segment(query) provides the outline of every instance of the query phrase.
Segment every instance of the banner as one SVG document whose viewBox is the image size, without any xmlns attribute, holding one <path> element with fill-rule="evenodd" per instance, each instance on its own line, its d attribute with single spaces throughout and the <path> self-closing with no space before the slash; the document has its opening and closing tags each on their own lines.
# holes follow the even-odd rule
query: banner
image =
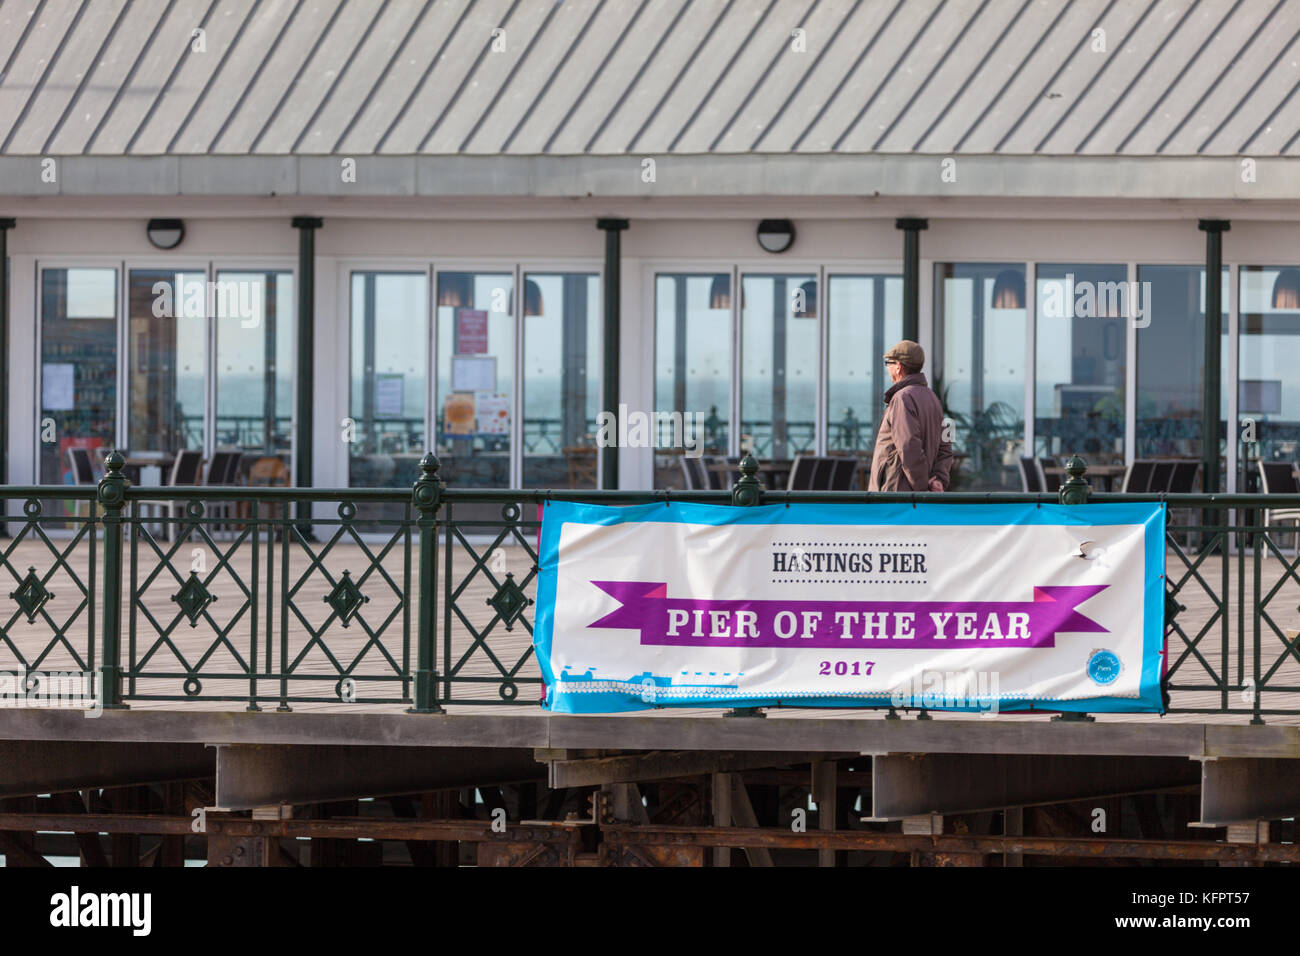
<svg viewBox="0 0 1300 956">
<path fill-rule="evenodd" d="M 545 707 L 556 712 L 595 713 L 673 706 L 791 706 L 899 707 L 988 712 L 1011 710 L 1162 712 L 1165 512 L 1159 503 L 1069 506 L 1024 504 L 801 504 L 742 507 L 670 502 L 626 507 L 550 502 L 543 510 L 534 644 L 546 684 Z"/>
</svg>

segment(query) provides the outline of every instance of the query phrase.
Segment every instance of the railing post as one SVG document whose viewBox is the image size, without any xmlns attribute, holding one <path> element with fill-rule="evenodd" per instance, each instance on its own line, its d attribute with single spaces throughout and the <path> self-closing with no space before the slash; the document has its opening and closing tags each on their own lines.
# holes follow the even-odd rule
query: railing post
<svg viewBox="0 0 1300 956">
<path fill-rule="evenodd" d="M 121 699 L 120 640 L 121 630 L 121 591 L 123 511 L 128 480 L 122 473 L 126 458 L 115 450 L 105 457 L 106 472 L 97 487 L 97 499 L 103 510 L 104 545 L 102 587 L 102 648 L 100 672 L 102 705 L 104 709 L 127 709 Z"/>
<path fill-rule="evenodd" d="M 1083 505 L 1087 503 L 1091 485 L 1085 480 L 1086 463 L 1080 456 L 1072 455 L 1064 468 L 1069 476 L 1058 491 L 1059 502 L 1064 505 Z M 1096 720 L 1090 714 L 1066 711 L 1058 714 L 1051 720 L 1071 722 L 1090 722 Z"/>
<path fill-rule="evenodd" d="M 1061 486 L 1058 493 L 1060 505 L 1079 505 L 1086 504 L 1091 489 L 1089 483 L 1085 480 L 1086 464 L 1079 456 L 1073 455 L 1067 462 L 1065 469 L 1069 477 Z"/>
<path fill-rule="evenodd" d="M 757 477 L 760 463 L 750 454 L 746 454 L 738 465 L 742 475 L 733 485 L 731 493 L 733 506 L 754 506 L 761 503 L 763 486 Z"/>
<path fill-rule="evenodd" d="M 419 534 L 419 563 L 417 621 L 417 656 L 415 686 L 415 707 L 408 709 L 409 713 L 443 713 L 437 701 L 436 642 L 437 585 L 437 517 L 443 486 L 437 475 L 440 465 L 439 459 L 430 451 L 420 461 L 421 476 L 414 484 L 412 494 L 414 506 L 418 512 L 417 526 Z"/>
<path fill-rule="evenodd" d="M 752 454 L 746 454 L 738 465 L 742 475 L 733 485 L 731 492 L 731 502 L 733 506 L 747 507 L 761 504 L 763 486 L 757 476 L 759 464 Z M 735 717 L 761 718 L 766 716 L 759 707 L 737 707 L 727 712 L 724 716 Z"/>
</svg>

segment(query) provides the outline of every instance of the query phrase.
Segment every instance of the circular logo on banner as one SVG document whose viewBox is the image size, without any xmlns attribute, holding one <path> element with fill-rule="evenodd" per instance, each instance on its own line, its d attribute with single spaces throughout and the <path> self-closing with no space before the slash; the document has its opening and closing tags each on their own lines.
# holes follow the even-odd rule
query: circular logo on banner
<svg viewBox="0 0 1300 956">
<path fill-rule="evenodd" d="M 1087 674 L 1091 680 L 1100 685 L 1107 685 L 1113 683 L 1118 677 L 1122 668 L 1121 661 L 1114 652 L 1104 649 L 1094 650 L 1088 659 L 1086 667 Z"/>
</svg>

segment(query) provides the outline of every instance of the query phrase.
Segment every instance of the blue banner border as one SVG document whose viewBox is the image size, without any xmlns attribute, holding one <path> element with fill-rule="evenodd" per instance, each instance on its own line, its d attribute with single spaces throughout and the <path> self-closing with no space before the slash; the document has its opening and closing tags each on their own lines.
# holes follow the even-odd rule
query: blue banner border
<svg viewBox="0 0 1300 956">
<path fill-rule="evenodd" d="M 1145 565 L 1142 668 L 1138 697 L 1094 697 L 1070 701 L 999 699 L 998 711 L 1023 711 L 1109 713 L 1165 713 L 1161 686 L 1164 646 L 1165 562 L 1166 509 L 1163 503 L 1111 503 L 1080 505 L 1034 504 L 943 504 L 939 503 L 781 504 L 747 507 L 680 502 L 659 502 L 641 505 L 613 506 L 574 502 L 547 502 L 543 508 L 536 612 L 533 644 L 546 686 L 545 708 L 560 713 L 605 713 L 675 707 L 887 707 L 862 698 L 825 697 L 790 700 L 769 697 L 644 703 L 630 694 L 556 695 L 556 677 L 550 665 L 558 571 L 558 548 L 563 525 L 570 522 L 593 525 L 654 522 L 714 525 L 745 524 L 905 525 L 909 526 L 1032 525 L 1094 526 L 1111 525 L 1144 525 Z M 926 709 L 980 712 L 991 708 L 930 706 Z"/>
</svg>

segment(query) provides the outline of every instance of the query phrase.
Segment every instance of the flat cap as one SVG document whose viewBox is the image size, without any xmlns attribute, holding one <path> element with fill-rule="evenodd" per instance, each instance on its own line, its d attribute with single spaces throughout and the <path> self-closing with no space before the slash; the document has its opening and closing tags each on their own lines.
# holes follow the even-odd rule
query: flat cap
<svg viewBox="0 0 1300 956">
<path fill-rule="evenodd" d="M 897 343 L 884 354 L 885 361 L 894 360 L 907 367 L 919 370 L 924 366 L 925 357 L 923 349 L 918 343 L 908 340 L 904 340 Z"/>
</svg>

